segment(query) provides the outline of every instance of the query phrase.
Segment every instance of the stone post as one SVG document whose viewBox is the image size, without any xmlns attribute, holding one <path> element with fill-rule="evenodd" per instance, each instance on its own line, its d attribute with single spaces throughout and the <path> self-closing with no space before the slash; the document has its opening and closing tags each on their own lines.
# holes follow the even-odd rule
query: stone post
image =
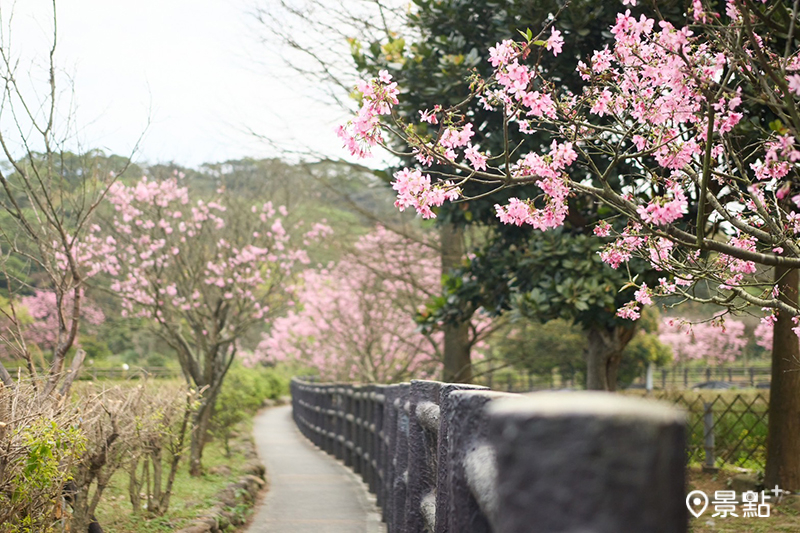
<svg viewBox="0 0 800 533">
<path fill-rule="evenodd" d="M 493 533 L 526 533 L 533 531 L 605 533 L 636 532 L 665 533 L 686 532 L 688 515 L 685 500 L 685 415 L 671 405 L 599 392 L 542 392 L 493 402 L 488 407 L 488 438 L 496 453 L 497 485 L 497 510 Z"/>
</svg>

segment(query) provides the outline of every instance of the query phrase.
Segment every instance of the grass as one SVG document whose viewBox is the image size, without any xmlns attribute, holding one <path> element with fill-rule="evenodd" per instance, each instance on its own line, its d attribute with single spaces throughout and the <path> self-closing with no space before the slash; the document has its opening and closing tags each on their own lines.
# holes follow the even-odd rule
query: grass
<svg viewBox="0 0 800 533">
<path fill-rule="evenodd" d="M 128 475 L 126 471 L 118 471 L 113 477 L 101 500 L 96 514 L 99 522 L 105 531 L 113 531 L 119 533 L 169 532 L 184 527 L 197 518 L 204 515 L 216 502 L 214 496 L 232 482 L 237 481 L 243 474 L 241 468 L 246 461 L 243 455 L 238 449 L 232 449 L 230 458 L 225 457 L 224 446 L 221 441 L 211 441 L 205 447 L 203 459 L 204 468 L 206 472 L 212 467 L 224 465 L 230 467 L 231 475 L 226 477 L 206 473 L 199 477 L 193 478 L 188 474 L 188 461 L 184 459 L 181 464 L 174 485 L 169 511 L 163 517 L 147 517 L 145 513 L 138 515 L 133 515 L 127 489 Z M 250 435 L 253 423 L 249 420 L 237 429 L 243 435 Z M 250 510 L 236 509 L 243 514 L 247 514 Z"/>
<path fill-rule="evenodd" d="M 689 532 L 694 533 L 731 532 L 754 533 L 795 532 L 800 531 L 800 499 L 796 497 L 787 497 L 777 505 L 772 505 L 769 517 L 744 518 L 739 505 L 737 510 L 738 517 L 712 518 L 714 511 L 712 505 L 698 518 L 690 517 Z M 693 466 L 688 469 L 689 490 L 703 490 L 712 501 L 714 492 L 720 490 L 729 490 L 728 481 L 739 472 L 732 469 L 722 469 L 715 473 L 704 473 L 699 466 Z M 741 500 L 741 494 L 737 494 L 737 500 Z"/>
</svg>

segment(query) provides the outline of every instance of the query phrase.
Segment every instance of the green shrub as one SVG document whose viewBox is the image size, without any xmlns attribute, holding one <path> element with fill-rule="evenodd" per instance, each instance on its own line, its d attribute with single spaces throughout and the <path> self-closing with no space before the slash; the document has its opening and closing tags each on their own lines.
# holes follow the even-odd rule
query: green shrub
<svg viewBox="0 0 800 533">
<path fill-rule="evenodd" d="M 162 367 L 166 366 L 167 362 L 167 358 L 163 355 L 159 353 L 152 353 L 147 356 L 146 361 L 146 365 L 149 367 Z"/>
<path fill-rule="evenodd" d="M 107 358 L 111 353 L 107 343 L 98 339 L 94 336 L 82 335 L 80 339 L 80 346 L 86 353 L 86 359 L 102 360 Z"/>
<path fill-rule="evenodd" d="M 212 417 L 212 433 L 217 437 L 224 440 L 227 455 L 230 455 L 229 442 L 234 426 L 256 412 L 262 405 L 265 399 L 276 399 L 288 392 L 288 381 L 273 369 L 263 367 L 247 368 L 237 363 L 228 371 L 217 399 Z"/>
<path fill-rule="evenodd" d="M 130 349 L 125 351 L 120 354 L 123 361 L 130 365 L 137 365 L 141 358 L 140 354 L 134 349 Z"/>
<path fill-rule="evenodd" d="M 65 484 L 72 479 L 71 469 L 79 460 L 86 447 L 87 438 L 80 426 L 78 413 L 68 408 L 62 410 L 57 403 L 41 398 L 37 391 L 27 384 L 19 382 L 14 389 L 4 388 L 0 383 L 0 419 L 3 423 L 0 427 L 0 531 L 12 533 L 40 533 L 53 531 L 57 520 L 57 505 Z"/>
</svg>

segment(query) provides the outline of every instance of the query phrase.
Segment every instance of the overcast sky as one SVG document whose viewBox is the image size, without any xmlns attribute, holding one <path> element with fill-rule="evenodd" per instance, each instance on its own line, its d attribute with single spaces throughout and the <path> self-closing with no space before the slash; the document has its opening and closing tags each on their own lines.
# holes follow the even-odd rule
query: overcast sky
<svg viewBox="0 0 800 533">
<path fill-rule="evenodd" d="M 287 83 L 287 71 L 258 44 L 256 23 L 248 11 L 257 0 L 59 0 L 57 64 L 74 78 L 76 122 L 80 129 L 79 138 L 83 145 L 125 155 L 145 132 L 136 160 L 151 162 L 174 161 L 189 166 L 247 156 L 276 156 L 276 151 L 247 132 L 248 128 L 285 142 L 290 138 L 335 155 L 342 155 L 332 127 L 344 115 L 314 104 L 305 88 Z M 22 57 L 21 70 L 36 71 L 30 66 L 44 62 L 52 25 L 49 0 L 20 0 L 14 6 L 14 19 L 8 33 L 8 20 L 13 2 L 1 0 L 5 43 L 11 34 L 13 50 Z"/>
</svg>

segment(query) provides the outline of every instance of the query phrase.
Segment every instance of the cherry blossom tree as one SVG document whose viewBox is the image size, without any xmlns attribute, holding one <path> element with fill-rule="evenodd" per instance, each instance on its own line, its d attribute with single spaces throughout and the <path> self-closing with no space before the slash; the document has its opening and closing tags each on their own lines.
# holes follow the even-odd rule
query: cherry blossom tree
<svg viewBox="0 0 800 533">
<path fill-rule="evenodd" d="M 271 330 L 259 345 L 256 353 L 261 360 L 273 361 L 291 360 L 316 369 L 325 380 L 391 383 L 413 378 L 432 378 L 442 371 L 442 331 L 423 333 L 413 318 L 429 299 L 437 297 L 441 294 L 440 273 L 435 242 L 415 241 L 379 226 L 370 233 L 361 237 L 339 262 L 318 270 L 306 270 L 296 291 L 298 305 L 285 316 L 274 321 Z M 477 315 L 469 325 L 469 345 L 473 346 L 492 330 L 489 320 L 478 321 Z"/>
<path fill-rule="evenodd" d="M 25 296 L 20 299 L 20 303 L 32 320 L 25 328 L 24 332 L 29 342 L 36 343 L 42 350 L 53 350 L 58 344 L 58 321 L 56 293 L 36 290 L 33 295 Z M 105 320 L 105 315 L 101 309 L 85 296 L 81 295 L 83 299 L 80 318 L 84 326 L 100 326 Z M 65 300 L 64 304 L 68 309 L 72 302 L 71 294 Z"/>
<path fill-rule="evenodd" d="M 274 206 L 269 202 L 253 205 L 223 199 L 221 188 L 214 200 L 192 199 L 180 174 L 158 182 L 144 177 L 133 185 L 114 184 L 107 197 L 116 210 L 112 222 L 105 231 L 96 225 L 83 246 L 94 270 L 106 272 L 111 278 L 110 289 L 122 298 L 123 315 L 150 318 L 156 332 L 176 353 L 186 381 L 202 394 L 195 414 L 190 456 L 190 470 L 195 476 L 201 472 L 201 459 L 210 417 L 223 380 L 236 355 L 239 341 L 252 327 L 274 317 L 291 300 L 285 286 L 293 274 L 295 265 L 308 263 L 308 257 L 283 225 L 289 212 L 284 206 Z M 305 233 L 305 241 L 326 234 L 328 227 L 318 224 Z"/>
<path fill-rule="evenodd" d="M 613 268 L 623 267 L 634 257 L 643 258 L 665 275 L 652 287 L 631 275 L 627 284 L 636 288 L 634 298 L 619 309 L 618 316 L 635 320 L 655 296 L 674 296 L 722 305 L 733 312 L 764 308 L 766 321 L 775 323 L 767 482 L 800 490 L 800 447 L 795 436 L 800 430 L 799 374 L 792 367 L 800 357 L 792 329 L 798 332 L 798 268 L 800 264 L 800 198 L 796 185 L 798 150 L 796 140 L 800 127 L 800 56 L 797 52 L 798 5 L 783 1 L 727 0 L 722 14 L 701 0 L 692 1 L 684 27 L 634 13 L 636 1 L 624 1 L 632 8 L 620 13 L 610 30 L 614 40 L 585 58 L 570 58 L 586 85 L 574 92 L 545 76 L 537 64 L 544 53 L 561 54 L 565 36 L 551 26 L 536 36 L 529 30 L 522 42 L 502 41 L 488 51 L 494 71 L 489 78 L 471 77 L 472 98 L 501 115 L 503 130 L 491 133 L 508 139 L 508 130 L 551 134 L 547 145 L 506 144 L 498 154 L 472 143 L 480 124 L 473 124 L 461 105 L 420 110 L 418 123 L 401 119 L 393 110 L 401 90 L 388 72 L 358 85 L 364 104 L 356 117 L 338 131 L 352 154 L 365 157 L 375 145 L 387 146 L 384 130 L 405 139 L 420 165 L 397 172 L 394 184 L 399 209 L 414 208 L 423 218 L 435 218 L 437 207 L 448 201 L 468 201 L 514 186 L 526 192 L 494 207 L 501 222 L 545 231 L 565 224 L 569 198 L 580 193 L 594 197 L 627 223 L 621 230 L 603 220 L 594 233 L 610 239 L 600 257 Z M 450 173 L 425 173 L 433 163 L 449 166 Z M 465 195 L 462 188 L 468 182 L 482 185 L 482 191 Z"/>
<path fill-rule="evenodd" d="M 400 89 L 387 73 L 357 86 L 365 101 L 357 117 L 338 131 L 353 155 L 366 156 L 372 146 L 383 143 L 383 127 L 404 136 L 423 167 L 436 162 L 450 165 L 456 172 L 448 179 L 433 179 L 420 168 L 400 170 L 394 178 L 398 209 L 415 208 L 423 218 L 435 218 L 434 209 L 446 201 L 466 200 L 459 185 L 473 180 L 486 184 L 486 195 L 501 188 L 536 185 L 542 193 L 535 199 L 511 198 L 507 205 L 496 205 L 497 216 L 502 222 L 544 230 L 561 226 L 568 211 L 567 198 L 575 192 L 589 193 L 612 206 L 631 222 L 600 256 L 615 269 L 639 255 L 675 278 L 656 287 L 640 286 L 639 296 L 619 313 L 632 319 L 654 294 L 692 296 L 686 287 L 709 281 L 718 292 L 706 300 L 723 303 L 733 294 L 745 304 L 783 309 L 793 317 L 800 311 L 772 294 L 772 283 L 755 284 L 769 289 L 757 296 L 746 291 L 758 266 L 795 265 L 794 211 L 779 202 L 790 194 L 785 181 L 800 156 L 791 133 L 795 93 L 787 87 L 800 67 L 800 57 L 776 55 L 745 21 L 755 14 L 742 15 L 730 1 L 726 24 L 708 25 L 697 36 L 689 26 L 679 29 L 664 21 L 656 32 L 654 19 L 620 14 L 612 31 L 616 38 L 613 48 L 595 52 L 590 67 L 579 60 L 577 68 L 587 83 L 582 94 L 559 93 L 553 81 L 539 77 L 535 65 L 528 65 L 538 48 L 560 53 L 564 38 L 554 29 L 546 40 L 505 41 L 490 50 L 490 62 L 497 68 L 491 80 L 474 79 L 475 98 L 506 116 L 507 125 L 526 131 L 545 129 L 552 133 L 552 144 L 546 149 L 524 153 L 524 146 L 502 154 L 485 154 L 470 142 L 476 131 L 458 107 L 420 111 L 421 122 L 441 125 L 436 135 L 420 135 L 414 125 L 398 122 L 387 127 L 381 116 L 390 117 Z M 779 118 L 759 139 L 757 147 L 743 154 L 732 131 L 743 117 L 742 101 L 764 81 L 753 73 L 763 71 L 779 80 L 767 88 L 768 103 Z M 702 207 L 691 228 L 681 229 L 676 223 L 686 218 L 689 197 L 696 197 Z M 578 164 L 599 180 L 599 186 L 571 178 L 564 170 Z M 611 225 L 601 222 L 594 233 L 604 237 L 614 234 Z M 711 22 L 697 2 L 695 21 Z M 714 251 L 709 259 L 697 252 Z"/>
<path fill-rule="evenodd" d="M 720 324 L 714 320 L 693 324 L 691 320 L 675 317 L 665 317 L 662 321 L 658 336 L 659 341 L 671 347 L 676 361 L 681 362 L 696 360 L 706 360 L 709 364 L 716 365 L 732 362 L 740 357 L 748 343 L 748 339 L 745 335 L 745 326 L 743 322 L 737 320 L 729 319 Z"/>
</svg>

